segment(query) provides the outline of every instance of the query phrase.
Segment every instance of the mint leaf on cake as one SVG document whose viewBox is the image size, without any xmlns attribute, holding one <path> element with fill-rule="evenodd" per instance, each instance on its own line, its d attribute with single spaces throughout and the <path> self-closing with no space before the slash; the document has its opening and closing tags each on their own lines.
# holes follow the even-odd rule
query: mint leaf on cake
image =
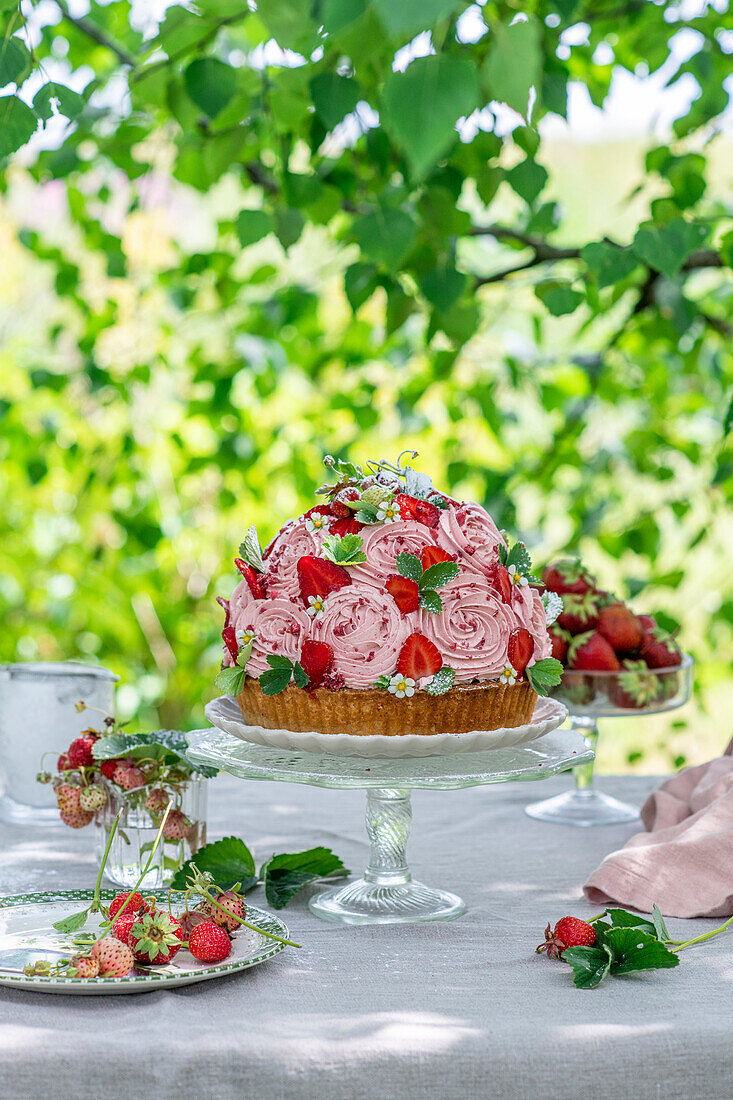
<svg viewBox="0 0 733 1100">
<path fill-rule="evenodd" d="M 365 563 L 367 559 L 362 548 L 364 544 L 363 538 L 356 534 L 347 534 L 341 537 L 331 535 L 323 537 L 322 548 L 323 556 L 332 562 L 340 565 Z"/>
</svg>

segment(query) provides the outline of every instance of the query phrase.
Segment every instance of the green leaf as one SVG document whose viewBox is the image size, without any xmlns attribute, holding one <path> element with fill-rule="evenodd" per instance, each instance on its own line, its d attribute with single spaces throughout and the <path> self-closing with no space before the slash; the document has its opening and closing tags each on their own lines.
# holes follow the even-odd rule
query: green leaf
<svg viewBox="0 0 733 1100">
<path fill-rule="evenodd" d="M 190 773 L 211 777 L 217 775 L 217 769 L 202 765 L 195 764 L 187 758 L 188 744 L 185 732 L 178 730 L 157 730 L 144 734 L 115 734 L 102 736 L 93 746 L 92 753 L 96 760 L 114 759 L 123 756 L 129 756 L 135 759 L 154 759 L 181 767 Z"/>
<path fill-rule="evenodd" d="M 578 988 L 587 989 L 597 987 L 608 973 L 611 963 L 611 953 L 602 947 L 590 946 L 578 946 L 565 949 L 562 956 L 563 960 L 572 966 L 574 977 L 574 983 Z"/>
<path fill-rule="evenodd" d="M 584 295 L 577 291 L 573 290 L 569 283 L 557 281 L 549 281 L 536 285 L 535 294 L 544 305 L 548 312 L 554 316 L 561 316 L 573 312 L 584 300 Z"/>
<path fill-rule="evenodd" d="M 423 568 L 419 557 L 407 551 L 404 551 L 397 555 L 396 562 L 398 572 L 403 576 L 415 581 L 419 582 L 423 575 Z"/>
<path fill-rule="evenodd" d="M 559 661 L 551 657 L 547 657 L 539 660 L 525 670 L 525 674 L 530 684 L 537 694 L 541 696 L 546 696 L 550 688 L 557 686 L 561 681 L 563 666 Z"/>
<path fill-rule="evenodd" d="M 428 611 L 436 614 L 440 612 L 443 606 L 441 597 L 434 589 L 429 588 L 425 589 L 420 589 L 419 596 L 419 606 Z"/>
<path fill-rule="evenodd" d="M 317 847 L 300 853 L 286 853 L 275 855 L 261 868 L 260 877 L 264 879 L 266 899 L 274 909 L 281 909 L 293 898 L 304 885 L 321 879 L 347 877 L 350 873 L 339 857 L 326 847 Z"/>
<path fill-rule="evenodd" d="M 393 271 L 414 245 L 417 233 L 417 224 L 412 216 L 401 210 L 380 206 L 370 213 L 356 219 L 352 225 L 352 234 L 364 255 Z"/>
<path fill-rule="evenodd" d="M 322 541 L 322 553 L 325 558 L 337 564 L 354 564 L 366 562 L 366 554 L 362 551 L 363 540 L 358 534 L 348 534 L 342 537 L 336 536 L 325 536 Z"/>
<path fill-rule="evenodd" d="M 81 112 L 85 104 L 84 97 L 69 88 L 59 84 L 49 83 L 42 86 L 33 98 L 33 110 L 45 121 L 52 117 L 55 112 L 71 120 L 75 119 Z"/>
<path fill-rule="evenodd" d="M 256 527 L 253 524 L 248 530 L 242 543 L 240 543 L 239 550 L 240 556 L 253 568 L 259 572 L 264 572 L 264 564 L 260 545 Z"/>
<path fill-rule="evenodd" d="M 53 923 L 52 927 L 58 931 L 64 933 L 71 933 L 76 932 L 84 926 L 91 910 L 88 908 L 84 910 L 71 915 L 63 919 Z"/>
<path fill-rule="evenodd" d="M 296 661 L 293 666 L 293 678 L 296 685 L 297 686 L 304 689 L 310 682 L 309 676 L 300 663 Z"/>
<path fill-rule="evenodd" d="M 423 574 L 420 583 L 420 588 L 436 588 L 441 587 L 457 578 L 461 571 L 460 567 L 456 562 L 448 561 L 438 562 L 428 568 Z"/>
<path fill-rule="evenodd" d="M 378 510 L 375 506 L 364 504 L 360 508 L 355 514 L 355 519 L 359 522 L 366 524 L 374 524 L 378 522 Z"/>
<path fill-rule="evenodd" d="M 606 916 L 610 919 L 612 927 L 627 927 L 638 928 L 646 932 L 650 935 L 655 935 L 655 928 L 653 923 L 637 914 L 625 910 L 620 908 L 610 908 L 606 910 Z"/>
<path fill-rule="evenodd" d="M 228 667 L 220 670 L 217 674 L 214 681 L 216 688 L 224 694 L 229 695 L 238 695 L 242 690 L 246 674 L 244 667 Z"/>
<path fill-rule="evenodd" d="M 269 696 L 277 694 L 286 689 L 290 682 L 292 674 L 292 666 L 286 669 L 282 668 L 273 668 L 261 674 L 259 678 L 259 683 L 261 687 L 262 693 Z"/>
<path fill-rule="evenodd" d="M 372 4 L 387 32 L 392 36 L 404 37 L 413 36 L 420 31 L 431 27 L 455 11 L 460 6 L 460 0 L 400 0 L 396 3 L 392 0 L 372 0 Z"/>
<path fill-rule="evenodd" d="M 447 312 L 460 296 L 466 285 L 466 275 L 450 267 L 439 267 L 425 274 L 419 281 L 419 286 L 425 298 L 441 312 Z"/>
<path fill-rule="evenodd" d="M 37 119 L 32 110 L 21 100 L 16 96 L 5 96 L 0 98 L 0 159 L 13 153 L 26 143 L 35 132 L 37 128 Z"/>
<path fill-rule="evenodd" d="M 638 259 L 630 249 L 622 248 L 607 242 L 593 242 L 584 246 L 581 251 L 581 257 L 587 265 L 590 272 L 595 276 L 599 289 L 618 283 L 632 273 L 638 266 Z"/>
<path fill-rule="evenodd" d="M 612 951 L 611 974 L 620 975 L 645 970 L 676 967 L 679 963 L 679 958 L 655 937 L 640 929 L 625 927 L 613 927 L 605 934 L 604 941 Z"/>
<path fill-rule="evenodd" d="M 351 265 L 344 273 L 344 289 L 351 308 L 355 312 L 370 298 L 379 285 L 377 278 L 377 267 L 373 264 L 358 263 Z"/>
<path fill-rule="evenodd" d="M 511 187 L 527 204 L 531 205 L 542 191 L 548 180 L 548 174 L 544 167 L 532 159 L 526 159 L 505 172 L 505 178 Z"/>
<path fill-rule="evenodd" d="M 703 244 L 706 233 L 704 226 L 677 218 L 662 226 L 643 225 L 636 231 L 632 247 L 637 256 L 652 268 L 671 278 L 678 272 L 689 255 Z"/>
<path fill-rule="evenodd" d="M 293 665 L 292 661 L 284 655 L 271 654 L 266 657 L 267 662 L 272 669 L 292 671 Z"/>
<path fill-rule="evenodd" d="M 20 85 L 25 77 L 29 73 L 32 66 L 30 54 L 23 41 L 14 35 L 0 40 L 0 86 L 13 83 Z"/>
<path fill-rule="evenodd" d="M 492 22 L 491 27 L 492 37 L 491 46 L 483 70 L 488 90 L 488 98 L 506 103 L 526 118 L 528 111 L 528 101 L 530 88 L 539 84 L 542 76 L 542 27 L 534 18 L 506 25 Z"/>
<path fill-rule="evenodd" d="M 193 866 L 203 873 L 207 872 L 211 874 L 217 886 L 223 890 L 232 888 L 236 883 L 240 883 L 244 892 L 258 883 L 253 856 L 244 841 L 240 838 L 229 836 L 204 846 L 177 871 L 171 883 L 171 890 L 185 890 Z"/>
<path fill-rule="evenodd" d="M 287 207 L 277 207 L 274 212 L 276 234 L 282 246 L 286 250 L 299 240 L 305 224 L 303 216 L 298 209 Z"/>
<path fill-rule="evenodd" d="M 531 558 L 524 544 L 518 541 L 513 544 L 509 551 L 505 553 L 502 563 L 506 566 L 516 566 L 523 575 L 528 575 L 531 570 Z"/>
<path fill-rule="evenodd" d="M 424 690 L 431 695 L 440 695 L 445 693 L 452 687 L 455 680 L 455 670 L 447 666 L 442 666 L 433 676 L 431 680 Z"/>
<path fill-rule="evenodd" d="M 414 176 L 420 179 L 429 169 L 450 147 L 456 139 L 455 125 L 458 118 L 470 114 L 478 104 L 479 95 L 476 71 L 470 61 L 451 55 L 437 55 L 415 59 L 404 73 L 390 72 L 385 82 L 383 96 L 384 125 L 396 144 L 404 150 Z"/>
<path fill-rule="evenodd" d="M 271 215 L 264 210 L 246 209 L 241 211 L 237 217 L 235 227 L 241 246 L 246 247 L 275 232 L 275 224 Z"/>
<path fill-rule="evenodd" d="M 660 941 L 668 941 L 670 938 L 662 913 L 656 904 L 654 904 L 652 911 L 653 924 L 657 937 Z"/>
<path fill-rule="evenodd" d="M 342 121 L 345 116 L 353 111 L 360 100 L 364 98 L 361 87 L 357 80 L 331 72 L 316 75 L 310 82 L 311 97 L 316 111 L 327 130 L 331 130 Z"/>
<path fill-rule="evenodd" d="M 237 83 L 236 72 L 232 67 L 213 57 L 194 59 L 187 67 L 184 73 L 185 88 L 192 101 L 207 115 L 212 118 L 219 114 L 235 95 Z"/>
</svg>

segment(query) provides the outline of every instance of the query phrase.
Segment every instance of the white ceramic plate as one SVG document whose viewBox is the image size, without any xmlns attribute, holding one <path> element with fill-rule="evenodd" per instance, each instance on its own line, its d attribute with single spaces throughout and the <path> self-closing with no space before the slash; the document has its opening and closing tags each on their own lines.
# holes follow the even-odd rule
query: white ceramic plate
<svg viewBox="0 0 733 1100">
<path fill-rule="evenodd" d="M 57 976 L 26 976 L 22 974 L 23 966 L 42 958 L 56 961 L 77 951 L 69 936 L 55 931 L 52 924 L 83 909 L 92 899 L 92 890 L 31 893 L 0 898 L 0 985 L 44 993 L 84 995 L 105 995 L 143 992 L 206 981 L 255 966 L 280 952 L 285 945 L 243 927 L 233 938 L 231 954 L 225 962 L 214 965 L 202 965 L 185 949 L 180 950 L 173 961 L 165 966 L 136 970 L 126 977 L 103 977 L 88 979 Z M 265 930 L 288 939 L 288 929 L 279 918 L 247 904 L 247 920 Z M 89 918 L 82 931 L 96 932 L 99 924 L 99 914 Z M 110 902 L 117 891 L 102 891 L 102 901 Z M 174 894 L 174 909 L 179 907 Z"/>
<path fill-rule="evenodd" d="M 560 725 L 567 716 L 567 707 L 551 697 L 538 699 L 531 723 L 520 727 L 452 734 L 386 736 L 382 735 L 360 736 L 345 734 L 329 734 L 270 729 L 245 724 L 235 696 L 222 696 L 206 705 L 205 712 L 210 722 L 221 730 L 245 741 L 267 747 L 344 756 L 402 758 L 434 756 L 483 751 L 517 745 L 536 740 Z"/>
</svg>

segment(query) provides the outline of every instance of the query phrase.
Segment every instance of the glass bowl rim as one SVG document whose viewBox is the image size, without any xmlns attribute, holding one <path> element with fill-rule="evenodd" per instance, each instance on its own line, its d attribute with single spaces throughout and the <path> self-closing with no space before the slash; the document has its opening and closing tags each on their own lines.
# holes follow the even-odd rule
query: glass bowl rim
<svg viewBox="0 0 733 1100">
<path fill-rule="evenodd" d="M 568 674 L 580 677 L 592 677 L 601 679 L 605 678 L 616 677 L 622 674 L 627 675 L 636 675 L 640 676 L 649 674 L 660 675 L 689 670 L 694 666 L 694 659 L 690 654 L 684 653 L 680 664 L 661 668 L 629 669 L 620 668 L 619 670 L 598 670 L 567 668 L 563 669 L 563 677 Z"/>
</svg>

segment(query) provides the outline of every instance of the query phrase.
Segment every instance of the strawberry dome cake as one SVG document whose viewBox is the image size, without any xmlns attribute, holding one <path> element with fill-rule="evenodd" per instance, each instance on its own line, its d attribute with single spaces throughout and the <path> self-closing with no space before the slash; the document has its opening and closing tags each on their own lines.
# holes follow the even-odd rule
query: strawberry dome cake
<svg viewBox="0 0 733 1100">
<path fill-rule="evenodd" d="M 552 658 L 548 624 L 561 608 L 553 593 L 540 595 L 524 544 L 509 544 L 488 513 L 476 503 L 458 501 L 434 488 L 428 476 L 396 463 L 370 462 L 366 468 L 328 458 L 324 461 L 334 480 L 317 491 L 323 501 L 284 525 L 263 552 L 253 526 L 242 542 L 236 564 L 241 576 L 229 600 L 218 598 L 225 611 L 224 656 L 216 686 L 237 698 L 245 722 L 269 728 L 369 735 L 457 733 L 519 726 L 530 721 L 538 697 L 560 682 L 561 665 Z"/>
</svg>

